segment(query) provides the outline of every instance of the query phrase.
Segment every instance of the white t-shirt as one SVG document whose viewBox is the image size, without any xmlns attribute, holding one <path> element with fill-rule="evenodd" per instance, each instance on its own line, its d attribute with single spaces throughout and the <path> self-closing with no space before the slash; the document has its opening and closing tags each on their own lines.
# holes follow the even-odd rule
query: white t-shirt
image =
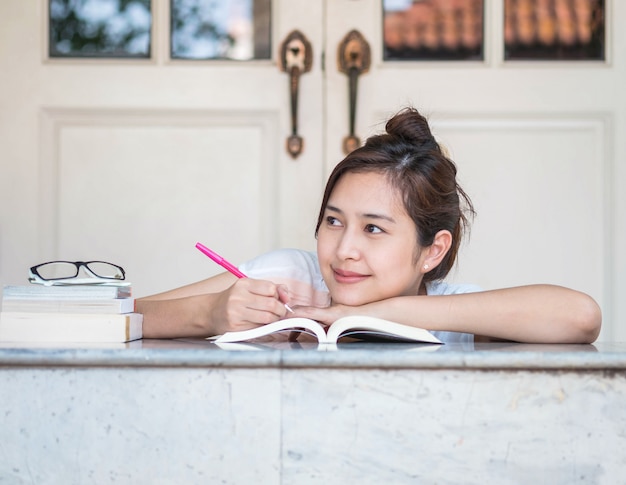
<svg viewBox="0 0 626 485">
<path fill-rule="evenodd" d="M 240 270 L 249 277 L 268 280 L 278 284 L 285 284 L 289 288 L 290 302 L 295 306 L 315 306 L 322 307 L 330 305 L 330 295 L 321 273 L 316 253 L 295 249 L 281 249 L 263 254 L 239 266 Z M 478 286 L 465 284 L 451 284 L 441 281 L 426 283 L 427 295 L 447 295 L 482 291 Z M 473 334 L 453 332 L 433 331 L 432 333 L 443 342 L 448 343 L 455 342 L 467 344 L 473 343 Z"/>
</svg>

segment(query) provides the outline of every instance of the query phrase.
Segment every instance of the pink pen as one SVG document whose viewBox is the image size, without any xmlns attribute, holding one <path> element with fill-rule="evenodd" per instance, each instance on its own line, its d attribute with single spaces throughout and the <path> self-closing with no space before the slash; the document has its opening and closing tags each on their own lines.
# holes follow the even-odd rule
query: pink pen
<svg viewBox="0 0 626 485">
<path fill-rule="evenodd" d="M 220 265 L 233 274 L 239 278 L 246 278 L 246 275 L 241 272 L 238 268 L 213 251 L 202 244 L 198 242 L 195 247 L 215 262 Z"/>
<path fill-rule="evenodd" d="M 231 273 L 239 278 L 246 278 L 247 276 L 241 272 L 238 268 L 216 253 L 202 244 L 198 242 L 195 247 L 215 262 L 223 267 Z M 290 312 L 293 313 L 293 310 L 286 304 L 284 304 L 285 308 Z"/>
</svg>

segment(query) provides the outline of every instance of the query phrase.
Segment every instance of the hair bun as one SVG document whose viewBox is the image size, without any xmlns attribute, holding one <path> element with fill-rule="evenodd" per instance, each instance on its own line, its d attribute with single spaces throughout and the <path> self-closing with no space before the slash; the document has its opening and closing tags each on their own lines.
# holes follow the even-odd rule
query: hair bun
<svg viewBox="0 0 626 485">
<path fill-rule="evenodd" d="M 426 118 L 413 108 L 405 108 L 390 119 L 387 123 L 385 129 L 389 135 L 398 137 L 406 141 L 419 146 L 431 145 L 434 148 L 439 146 L 433 136 Z"/>
</svg>

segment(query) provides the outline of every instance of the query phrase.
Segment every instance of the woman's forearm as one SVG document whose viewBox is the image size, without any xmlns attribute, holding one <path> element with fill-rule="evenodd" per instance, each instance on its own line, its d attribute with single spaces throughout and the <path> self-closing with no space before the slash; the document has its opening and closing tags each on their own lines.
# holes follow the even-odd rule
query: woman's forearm
<svg viewBox="0 0 626 485">
<path fill-rule="evenodd" d="M 216 294 L 231 286 L 238 279 L 229 273 L 222 273 L 211 278 L 162 293 L 137 299 L 136 304 L 136 311 L 143 314 L 143 338 L 207 337 L 216 333 L 210 318 L 213 312 L 211 306 L 215 304 Z"/>
<path fill-rule="evenodd" d="M 546 285 L 531 285 L 483 292 L 452 295 L 413 297 L 401 297 L 371 304 L 370 311 L 382 317 L 426 328 L 435 331 L 439 330 L 472 333 L 476 335 L 530 343 L 591 343 L 597 338 L 601 325 L 601 311 L 596 302 L 586 294 L 558 286 Z"/>
<path fill-rule="evenodd" d="M 224 290 L 232 285 L 238 279 L 230 273 L 222 273 L 205 280 L 199 281 L 161 293 L 140 298 L 143 300 L 169 300 L 182 298 L 209 293 L 216 293 Z"/>
<path fill-rule="evenodd" d="M 205 308 L 210 302 L 212 295 L 202 295 L 175 299 L 163 300 L 137 299 L 136 304 L 136 311 L 143 314 L 143 338 L 150 338 L 208 337 L 216 332 L 210 327 L 211 323 L 205 316 L 210 310 Z"/>
</svg>

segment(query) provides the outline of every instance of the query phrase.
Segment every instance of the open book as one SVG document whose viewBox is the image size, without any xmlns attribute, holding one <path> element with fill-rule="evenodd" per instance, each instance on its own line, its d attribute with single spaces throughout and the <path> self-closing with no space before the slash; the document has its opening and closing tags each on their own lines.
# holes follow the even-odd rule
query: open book
<svg viewBox="0 0 626 485">
<path fill-rule="evenodd" d="M 304 318 L 289 318 L 248 330 L 233 332 L 228 332 L 220 336 L 209 338 L 217 343 L 226 343 L 247 341 L 279 333 L 289 333 L 293 331 L 302 332 L 315 337 L 320 344 L 333 344 L 343 337 L 349 337 L 367 340 L 372 340 L 439 344 L 443 343 L 427 330 L 369 316 L 349 316 L 338 319 L 328 327 L 310 319 Z"/>
</svg>

